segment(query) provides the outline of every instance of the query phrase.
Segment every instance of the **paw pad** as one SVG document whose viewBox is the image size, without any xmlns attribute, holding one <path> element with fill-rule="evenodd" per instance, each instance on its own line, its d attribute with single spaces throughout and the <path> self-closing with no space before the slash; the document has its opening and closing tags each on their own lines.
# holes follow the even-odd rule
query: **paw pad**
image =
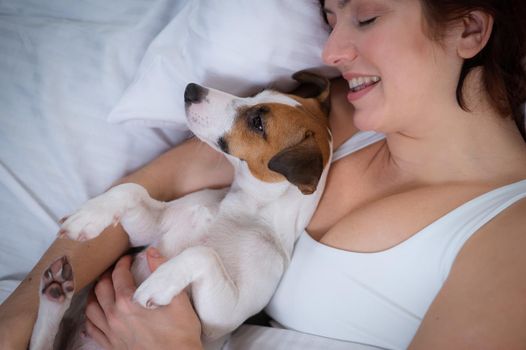
<svg viewBox="0 0 526 350">
<path fill-rule="evenodd" d="M 74 285 L 73 272 L 68 260 L 67 257 L 63 256 L 52 263 L 43 273 L 41 284 L 42 285 L 41 294 L 51 301 L 62 302 L 67 298 L 71 298 L 74 290 Z"/>
</svg>

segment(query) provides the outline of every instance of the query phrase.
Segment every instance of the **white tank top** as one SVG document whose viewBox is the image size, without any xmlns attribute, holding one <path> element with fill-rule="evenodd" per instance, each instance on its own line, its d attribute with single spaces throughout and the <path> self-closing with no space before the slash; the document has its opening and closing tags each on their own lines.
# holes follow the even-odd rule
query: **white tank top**
<svg viewBox="0 0 526 350">
<path fill-rule="evenodd" d="M 345 251 L 327 246 L 316 241 L 305 231 L 297 241 L 291 262 L 266 310 L 270 317 L 286 328 L 310 334 L 391 349 L 406 349 L 413 338 L 428 308 L 445 281 L 457 254 L 472 234 L 506 208 L 526 196 L 526 179 L 488 192 L 460 206 L 434 222 L 402 243 L 384 251 L 372 253 L 361 253 Z M 334 158 L 338 159 L 382 139 L 382 135 L 371 132 L 361 132 L 351 138 L 335 152 Z"/>
</svg>

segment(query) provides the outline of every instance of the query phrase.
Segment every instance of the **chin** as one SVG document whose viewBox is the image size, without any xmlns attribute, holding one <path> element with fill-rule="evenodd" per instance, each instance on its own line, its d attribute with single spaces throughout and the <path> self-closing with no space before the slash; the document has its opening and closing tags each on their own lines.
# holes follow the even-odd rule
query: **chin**
<svg viewBox="0 0 526 350">
<path fill-rule="evenodd" d="M 354 122 L 355 127 L 361 131 L 376 131 L 380 132 L 380 124 L 378 118 L 375 117 L 374 114 L 366 111 L 355 110 L 353 122 Z"/>
</svg>

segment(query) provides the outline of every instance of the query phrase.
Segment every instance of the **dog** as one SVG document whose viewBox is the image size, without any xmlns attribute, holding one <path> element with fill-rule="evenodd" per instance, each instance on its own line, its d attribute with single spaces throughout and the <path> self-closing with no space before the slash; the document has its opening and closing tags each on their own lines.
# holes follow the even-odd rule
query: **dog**
<svg viewBox="0 0 526 350">
<path fill-rule="evenodd" d="M 155 245 L 169 259 L 150 275 L 144 254 L 139 254 L 134 260 L 132 271 L 139 286 L 132 298 L 146 308 L 169 304 L 173 297 L 184 290 L 188 290 L 195 309 L 202 323 L 202 340 L 208 342 L 231 332 L 251 316 L 263 309 L 270 299 L 289 262 L 295 242 L 308 223 L 316 208 L 323 190 L 332 154 L 332 138 L 328 126 L 329 80 L 303 70 L 293 76 L 302 86 L 292 95 L 266 89 L 252 97 L 242 98 L 192 83 L 186 86 L 184 97 L 188 127 L 198 138 L 225 155 L 234 168 L 234 180 L 229 188 L 197 191 L 170 202 L 160 202 L 151 198 L 142 186 L 131 183 L 121 184 L 90 200 L 62 223 L 61 234 L 76 240 L 87 240 L 97 237 L 107 226 L 120 222 L 128 234 L 131 246 Z M 50 265 L 42 277 L 39 310 L 29 349 L 51 349 L 61 321 L 71 302 L 74 289 L 73 272 L 65 256 Z M 89 348 L 78 342 L 66 348 Z"/>
</svg>

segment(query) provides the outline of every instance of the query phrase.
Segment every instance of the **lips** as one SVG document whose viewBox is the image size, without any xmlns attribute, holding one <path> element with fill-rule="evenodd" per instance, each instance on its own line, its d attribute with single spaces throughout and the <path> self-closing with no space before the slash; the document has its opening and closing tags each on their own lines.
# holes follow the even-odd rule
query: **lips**
<svg viewBox="0 0 526 350">
<path fill-rule="evenodd" d="M 348 81 L 349 87 L 349 93 L 347 94 L 347 98 L 349 102 L 353 102 L 359 99 L 373 89 L 381 80 L 379 76 L 351 73 L 342 75 Z"/>
<path fill-rule="evenodd" d="M 352 92 L 357 92 L 375 84 L 380 81 L 380 77 L 376 76 L 361 76 L 359 77 L 353 77 L 353 78 L 349 80 L 349 87 Z"/>
</svg>

